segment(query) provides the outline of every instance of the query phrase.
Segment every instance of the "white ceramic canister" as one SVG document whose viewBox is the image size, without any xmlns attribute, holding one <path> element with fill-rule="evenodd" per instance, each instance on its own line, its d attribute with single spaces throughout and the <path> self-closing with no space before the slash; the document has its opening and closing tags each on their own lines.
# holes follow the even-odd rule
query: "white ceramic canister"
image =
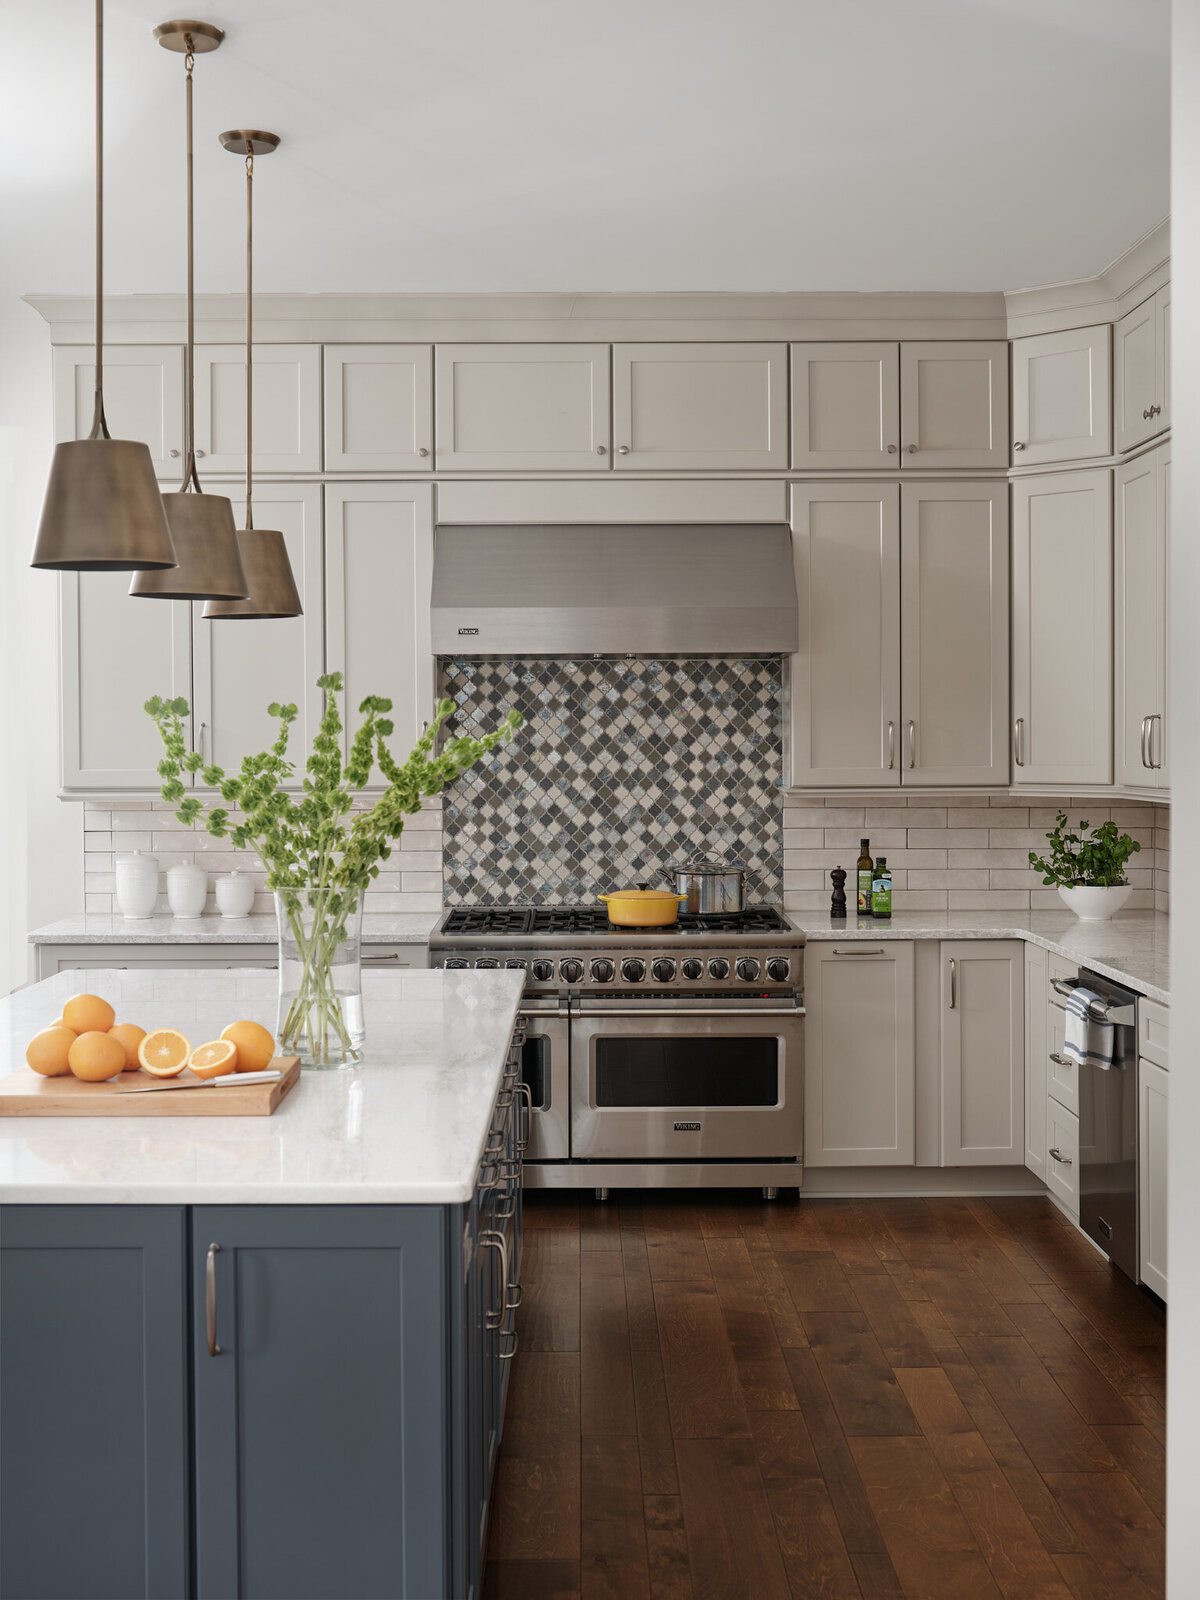
<svg viewBox="0 0 1200 1600">
<path fill-rule="evenodd" d="M 117 856 L 115 866 L 115 891 L 118 910 L 129 920 L 142 920 L 150 918 L 156 909 L 159 878 L 159 864 L 156 858 L 135 850 L 132 854 Z"/>
<path fill-rule="evenodd" d="M 191 919 L 200 917 L 205 909 L 207 898 L 208 874 L 201 868 L 193 864 L 179 863 L 168 869 L 167 876 L 167 888 L 168 902 L 175 917 Z"/>
<path fill-rule="evenodd" d="M 235 870 L 226 875 L 218 876 L 215 880 L 216 903 L 222 917 L 231 919 L 248 917 L 252 909 L 255 891 L 255 884 L 252 878 Z"/>
</svg>

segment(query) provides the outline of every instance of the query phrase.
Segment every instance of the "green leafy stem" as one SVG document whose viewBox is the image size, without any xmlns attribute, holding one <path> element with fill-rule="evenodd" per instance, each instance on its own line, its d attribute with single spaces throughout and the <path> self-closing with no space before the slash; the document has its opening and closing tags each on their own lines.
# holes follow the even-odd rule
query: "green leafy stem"
<svg viewBox="0 0 1200 1600">
<path fill-rule="evenodd" d="M 1046 858 L 1030 851 L 1029 864 L 1043 874 L 1043 883 L 1049 886 L 1123 886 L 1126 882 L 1124 869 L 1131 856 L 1142 848 L 1130 835 L 1119 833 L 1115 822 L 1108 821 L 1089 832 L 1088 820 L 1079 820 L 1077 832 L 1068 832 L 1068 815 L 1061 811 L 1056 814 L 1056 828 L 1046 835 L 1050 848 Z"/>
</svg>

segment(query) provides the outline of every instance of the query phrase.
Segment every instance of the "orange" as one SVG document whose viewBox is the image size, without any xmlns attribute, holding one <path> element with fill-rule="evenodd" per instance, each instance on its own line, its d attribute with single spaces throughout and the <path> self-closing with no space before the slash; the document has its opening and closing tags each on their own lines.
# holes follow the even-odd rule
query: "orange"
<svg viewBox="0 0 1200 1600">
<path fill-rule="evenodd" d="M 33 1070 L 48 1077 L 64 1075 L 70 1071 L 68 1052 L 78 1035 L 60 1023 L 40 1031 L 30 1042 L 26 1051 L 26 1061 Z"/>
<path fill-rule="evenodd" d="M 187 1065 L 191 1050 L 190 1041 L 178 1031 L 170 1028 L 163 1028 L 152 1031 L 143 1038 L 138 1047 L 138 1059 L 141 1066 L 153 1075 L 166 1078 L 179 1075 Z"/>
<path fill-rule="evenodd" d="M 229 1025 L 221 1031 L 221 1040 L 231 1040 L 237 1047 L 237 1070 L 246 1072 L 263 1070 L 268 1067 L 275 1054 L 276 1044 L 273 1035 L 263 1026 L 252 1021 L 242 1020 Z"/>
<path fill-rule="evenodd" d="M 125 1069 L 125 1051 L 121 1043 L 106 1032 L 94 1030 L 81 1033 L 69 1048 L 68 1059 L 70 1070 L 77 1077 L 86 1081 L 101 1081 L 115 1077 Z"/>
<path fill-rule="evenodd" d="M 63 1005 L 62 1022 L 78 1034 L 92 1031 L 107 1032 L 115 1024 L 115 1013 L 111 1005 L 100 997 L 89 994 L 83 994 L 72 997 Z"/>
<path fill-rule="evenodd" d="M 238 1046 L 230 1040 L 221 1039 L 203 1044 L 192 1051 L 188 1064 L 194 1074 L 203 1078 L 214 1078 L 235 1072 L 238 1059 Z"/>
<path fill-rule="evenodd" d="M 136 1071 L 139 1067 L 138 1048 L 145 1035 L 145 1030 L 136 1025 L 126 1023 L 116 1025 L 108 1030 L 109 1036 L 115 1039 L 122 1045 L 125 1055 L 125 1071 Z"/>
</svg>

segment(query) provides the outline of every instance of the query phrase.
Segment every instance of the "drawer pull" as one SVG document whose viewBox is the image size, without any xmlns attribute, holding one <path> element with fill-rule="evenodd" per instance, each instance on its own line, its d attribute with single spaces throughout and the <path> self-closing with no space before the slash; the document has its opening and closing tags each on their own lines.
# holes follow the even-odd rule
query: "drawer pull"
<svg viewBox="0 0 1200 1600">
<path fill-rule="evenodd" d="M 1048 1153 L 1058 1163 L 1065 1166 L 1069 1166 L 1073 1165 L 1073 1161 L 1069 1158 L 1065 1157 L 1057 1147 L 1051 1147 Z"/>
<path fill-rule="evenodd" d="M 221 1348 L 216 1341 L 216 1280 L 215 1255 L 220 1251 L 220 1244 L 214 1242 L 209 1245 L 206 1258 L 205 1303 L 206 1340 L 209 1356 L 215 1356 L 221 1354 Z"/>
<path fill-rule="evenodd" d="M 1076 1063 L 1057 1052 L 1052 1052 L 1049 1056 L 1049 1060 L 1060 1067 L 1069 1068 L 1074 1068 Z"/>
<path fill-rule="evenodd" d="M 834 949 L 833 954 L 838 957 L 858 957 L 883 956 L 886 952 L 881 948 L 873 948 L 869 949 Z"/>
</svg>

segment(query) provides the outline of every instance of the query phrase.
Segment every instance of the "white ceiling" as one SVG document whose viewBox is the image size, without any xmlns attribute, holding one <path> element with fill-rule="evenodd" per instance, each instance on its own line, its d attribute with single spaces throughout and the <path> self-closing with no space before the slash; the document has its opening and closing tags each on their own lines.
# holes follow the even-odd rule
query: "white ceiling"
<svg viewBox="0 0 1200 1600">
<path fill-rule="evenodd" d="M 226 44 L 196 65 L 198 291 L 233 291 L 241 286 L 241 165 L 215 139 L 228 126 L 260 125 L 283 135 L 281 151 L 258 165 L 256 255 L 260 287 L 278 291 L 495 291 L 1000 289 L 1093 275 L 1168 213 L 1168 0 L 610 0 L 584 5 L 578 0 L 296 0 L 215 1 L 198 15 L 228 28 Z M 91 0 L 9 0 L 0 7 L 0 293 L 76 293 L 91 287 Z M 182 58 L 157 48 L 150 35 L 167 6 L 109 0 L 107 14 L 108 285 L 113 294 L 182 288 Z"/>
</svg>

